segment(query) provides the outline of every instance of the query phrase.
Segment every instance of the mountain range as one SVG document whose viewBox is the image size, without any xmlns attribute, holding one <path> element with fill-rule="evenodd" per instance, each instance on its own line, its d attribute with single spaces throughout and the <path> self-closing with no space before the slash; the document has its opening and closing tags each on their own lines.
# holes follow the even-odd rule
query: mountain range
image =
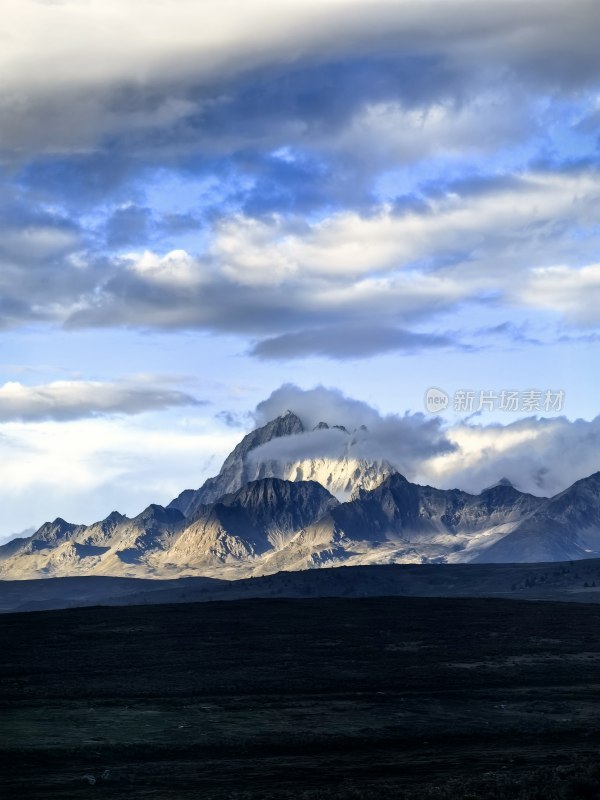
<svg viewBox="0 0 600 800">
<path fill-rule="evenodd" d="M 151 505 L 133 519 L 113 511 L 106 519 L 91 525 L 75 525 L 60 518 L 46 523 L 30 536 L 13 540 L 0 548 L 0 579 L 98 575 L 145 578 L 171 578 L 202 576 L 225 579 L 242 578 L 325 566 L 424 563 L 522 563 L 575 560 L 600 556 L 600 472 L 579 481 L 552 499 L 521 492 L 505 479 L 475 495 L 456 489 L 445 490 L 411 483 L 387 461 L 365 458 L 364 443 L 369 434 L 365 427 L 354 431 L 324 423 L 308 431 L 298 416 L 290 411 L 245 436 L 225 461 L 219 473 L 196 490 L 185 490 L 166 507 Z"/>
</svg>

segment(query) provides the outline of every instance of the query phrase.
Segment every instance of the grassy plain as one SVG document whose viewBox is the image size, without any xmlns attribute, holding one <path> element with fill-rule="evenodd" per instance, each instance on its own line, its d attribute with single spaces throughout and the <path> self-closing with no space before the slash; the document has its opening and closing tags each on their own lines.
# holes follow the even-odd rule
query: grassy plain
<svg viewBox="0 0 600 800">
<path fill-rule="evenodd" d="M 541 800 L 600 797 L 600 616 L 600 605 L 483 599 L 397 598 L 270 600 L 96 608 L 0 615 L 0 794 L 9 798 L 161 798 L 328 800 L 435 800 L 488 798 Z"/>
</svg>

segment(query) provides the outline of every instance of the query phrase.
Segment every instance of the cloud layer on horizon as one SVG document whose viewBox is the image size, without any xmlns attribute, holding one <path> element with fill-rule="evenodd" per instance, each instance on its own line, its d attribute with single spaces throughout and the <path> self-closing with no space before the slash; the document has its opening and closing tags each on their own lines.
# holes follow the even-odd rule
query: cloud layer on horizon
<svg viewBox="0 0 600 800">
<path fill-rule="evenodd" d="M 256 408 L 255 421 L 259 425 L 290 410 L 298 415 L 309 432 L 265 445 L 255 454 L 255 458 L 267 460 L 271 457 L 293 462 L 299 458 L 310 457 L 311 450 L 319 456 L 337 457 L 341 451 L 340 436 L 336 431 L 311 431 L 321 420 L 330 425 L 340 424 L 353 431 L 365 425 L 369 432 L 360 433 L 354 453 L 369 459 L 387 460 L 410 480 L 443 488 L 459 488 L 476 494 L 506 476 L 519 490 L 538 495 L 551 496 L 563 490 L 576 481 L 600 470 L 600 415 L 590 421 L 580 419 L 571 421 L 562 416 L 521 418 L 506 424 L 485 422 L 479 418 L 450 423 L 441 416 L 421 414 L 383 415 L 367 403 L 347 397 L 339 390 L 319 386 L 309 391 L 288 383 L 276 390 Z"/>
</svg>

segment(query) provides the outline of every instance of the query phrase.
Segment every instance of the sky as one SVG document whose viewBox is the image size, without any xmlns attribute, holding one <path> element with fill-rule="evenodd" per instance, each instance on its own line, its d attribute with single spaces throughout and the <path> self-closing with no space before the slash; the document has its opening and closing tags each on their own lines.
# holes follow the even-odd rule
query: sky
<svg viewBox="0 0 600 800">
<path fill-rule="evenodd" d="M 80 523 L 101 519 L 114 509 L 132 515 L 151 502 L 164 503 L 218 471 L 222 459 L 244 433 L 291 404 L 308 419 L 322 415 L 330 423 L 368 419 L 380 445 L 412 479 L 477 491 L 505 474 L 526 490 L 549 495 L 600 468 L 599 390 L 600 296 L 600 6 L 596 0 L 279 0 L 4 0 L 0 24 L 0 468 L 0 541 L 58 516 Z M 441 406 L 428 407 L 429 389 L 438 389 Z"/>
</svg>

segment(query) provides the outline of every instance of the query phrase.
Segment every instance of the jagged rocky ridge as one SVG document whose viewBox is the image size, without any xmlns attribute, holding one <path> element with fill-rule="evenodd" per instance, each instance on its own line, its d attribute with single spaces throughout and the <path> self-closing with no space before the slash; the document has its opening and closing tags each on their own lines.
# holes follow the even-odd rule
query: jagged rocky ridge
<svg viewBox="0 0 600 800">
<path fill-rule="evenodd" d="M 319 481 L 303 479 L 305 470 L 318 470 L 326 460 L 322 457 L 302 461 L 309 466 L 295 469 L 293 481 L 261 472 L 286 471 L 293 462 L 255 461 L 251 453 L 267 443 L 305 432 L 300 419 L 291 412 L 246 436 L 226 460 L 220 473 L 198 490 L 185 492 L 166 508 L 153 504 L 132 520 L 116 512 L 90 526 L 74 525 L 61 519 L 43 525 L 34 535 L 0 546 L 0 575 L 1 579 L 77 575 L 114 575 L 136 577 L 173 577 L 200 575 L 230 578 L 323 566 L 397 563 L 532 562 L 589 558 L 600 555 L 600 472 L 578 482 L 552 499 L 522 493 L 504 479 L 477 495 L 413 484 L 385 463 L 352 459 L 353 434 L 339 429 L 347 444 L 338 461 L 329 458 L 326 467 L 329 487 L 343 487 L 342 496 L 352 497 L 343 503 Z"/>
<path fill-rule="evenodd" d="M 222 496 L 236 491 L 248 482 L 271 477 L 294 481 L 317 481 L 340 500 L 347 500 L 357 488 L 371 489 L 378 485 L 389 475 L 395 471 L 393 466 L 385 460 L 375 461 L 361 457 L 357 450 L 366 427 L 350 433 L 342 426 L 329 426 L 325 421 L 318 424 L 314 430 L 320 432 L 329 431 L 337 436 L 337 452 L 334 458 L 321 456 L 288 460 L 259 457 L 260 448 L 277 440 L 295 441 L 288 438 L 308 433 L 299 417 L 291 411 L 247 434 L 226 459 L 218 475 L 207 480 L 202 487 L 196 490 L 185 490 L 168 505 L 189 516 L 199 507 L 214 502 Z"/>
</svg>

